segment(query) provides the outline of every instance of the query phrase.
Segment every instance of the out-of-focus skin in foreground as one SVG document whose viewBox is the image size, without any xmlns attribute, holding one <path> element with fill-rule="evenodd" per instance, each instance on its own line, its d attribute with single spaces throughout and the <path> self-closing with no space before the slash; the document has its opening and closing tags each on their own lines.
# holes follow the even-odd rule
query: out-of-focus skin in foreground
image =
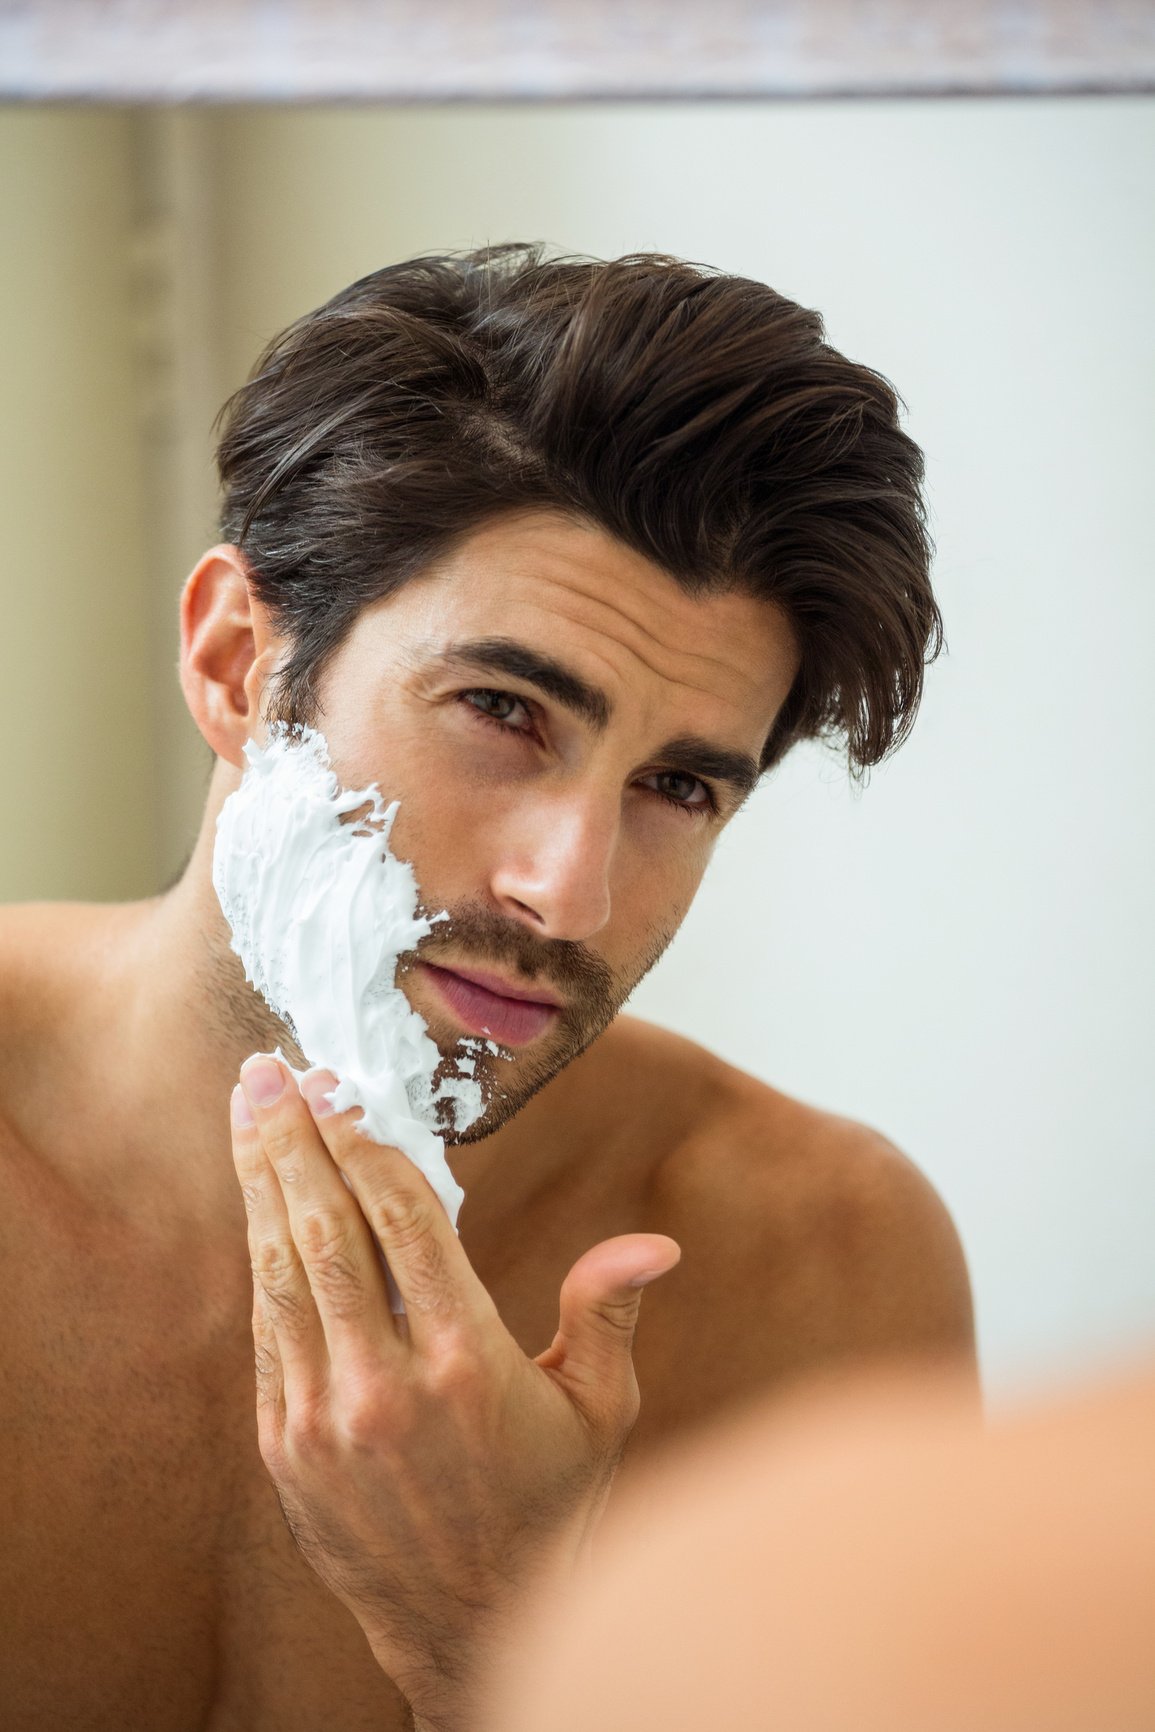
<svg viewBox="0 0 1155 1732">
<path fill-rule="evenodd" d="M 901 1374 L 816 1385 L 791 1398 L 764 1405 L 658 1466 L 604 1529 L 589 1576 L 536 1603 L 495 1673 L 486 1732 L 756 1732 L 1150 1732 L 1155 1725 L 1155 1359 L 1123 1378 L 1049 1399 L 985 1425 L 950 1376 Z"/>
</svg>

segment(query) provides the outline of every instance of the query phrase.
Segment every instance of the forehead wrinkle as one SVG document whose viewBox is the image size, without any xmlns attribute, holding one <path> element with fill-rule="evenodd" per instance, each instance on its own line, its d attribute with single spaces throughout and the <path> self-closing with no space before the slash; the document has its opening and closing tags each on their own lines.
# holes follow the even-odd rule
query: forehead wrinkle
<svg viewBox="0 0 1155 1732">
<path fill-rule="evenodd" d="M 548 583 L 561 588 L 585 606 L 612 615 L 616 621 L 623 621 L 640 637 L 670 655 L 683 657 L 710 670 L 716 669 L 725 673 L 727 685 L 739 669 L 724 655 L 713 655 L 689 647 L 681 643 L 671 646 L 644 622 L 614 603 L 551 578 L 545 578 Z M 711 692 L 712 682 L 708 679 L 695 680 L 683 674 L 669 674 L 645 655 L 638 645 L 624 640 L 621 636 L 594 625 L 594 629 L 641 662 L 648 672 L 665 681 Z M 599 656 L 617 677 L 622 678 L 619 670 L 615 668 L 611 656 L 594 649 L 587 652 Z M 745 682 L 751 689 L 761 689 L 757 679 L 749 678 Z"/>
</svg>

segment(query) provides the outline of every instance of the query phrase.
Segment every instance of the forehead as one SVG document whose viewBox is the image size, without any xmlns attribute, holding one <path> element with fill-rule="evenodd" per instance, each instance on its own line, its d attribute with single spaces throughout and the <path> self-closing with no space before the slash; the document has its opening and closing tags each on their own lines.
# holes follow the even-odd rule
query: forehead
<svg viewBox="0 0 1155 1732">
<path fill-rule="evenodd" d="M 507 515 L 467 535 L 446 557 L 367 614 L 362 623 L 371 637 L 381 631 L 410 657 L 441 654 L 457 640 L 509 635 L 575 663 L 584 676 L 648 704 L 691 699 L 738 726 L 742 720 L 765 734 L 789 690 L 799 663 L 795 638 L 786 616 L 767 602 L 738 593 L 691 597 L 663 570 L 598 527 L 558 513 L 539 511 Z"/>
</svg>

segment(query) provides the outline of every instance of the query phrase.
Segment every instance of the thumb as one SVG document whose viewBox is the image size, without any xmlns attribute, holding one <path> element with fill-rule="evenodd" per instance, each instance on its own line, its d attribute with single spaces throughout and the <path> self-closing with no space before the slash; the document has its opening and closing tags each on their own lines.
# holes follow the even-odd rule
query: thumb
<svg viewBox="0 0 1155 1732">
<path fill-rule="evenodd" d="M 638 1393 L 632 1362 L 632 1348 L 644 1287 L 676 1266 L 682 1254 L 679 1246 L 669 1237 L 652 1234 L 631 1234 L 604 1241 L 585 1253 L 568 1273 L 560 1291 L 558 1332 L 550 1349 L 536 1361 L 553 1374 L 590 1421 L 632 1424 L 637 1415 Z"/>
</svg>

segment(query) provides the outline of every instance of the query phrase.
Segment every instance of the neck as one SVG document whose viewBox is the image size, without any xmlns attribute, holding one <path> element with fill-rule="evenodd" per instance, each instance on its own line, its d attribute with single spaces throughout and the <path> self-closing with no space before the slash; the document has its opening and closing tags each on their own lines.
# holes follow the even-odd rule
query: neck
<svg viewBox="0 0 1155 1732">
<path fill-rule="evenodd" d="M 124 985 L 133 1053 L 148 1055 L 149 1074 L 157 1076 L 170 1099 L 174 1093 L 185 1103 L 181 1121 L 211 1104 L 215 1120 L 231 1091 L 242 1063 L 253 1052 L 283 1045 L 296 1063 L 299 1056 L 286 1044 L 286 1031 L 245 979 L 243 966 L 231 948 L 230 935 L 212 885 L 212 859 L 217 813 L 239 777 L 227 766 L 217 764 L 198 841 L 184 875 L 169 892 L 136 907 L 124 955 Z"/>
</svg>

